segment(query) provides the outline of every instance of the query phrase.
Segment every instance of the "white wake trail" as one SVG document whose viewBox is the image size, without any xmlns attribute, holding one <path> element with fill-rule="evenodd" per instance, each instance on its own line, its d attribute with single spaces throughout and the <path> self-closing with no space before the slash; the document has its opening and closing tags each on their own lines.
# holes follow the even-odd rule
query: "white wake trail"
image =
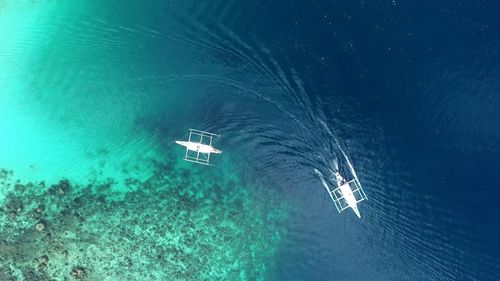
<svg viewBox="0 0 500 281">
<path fill-rule="evenodd" d="M 340 144 L 338 140 L 330 129 L 324 121 L 319 118 L 317 119 L 324 128 L 333 139 L 341 152 L 347 163 L 349 168 L 352 175 L 356 180 L 359 184 L 361 186 L 359 179 L 355 170 L 347 154 L 344 150 Z M 333 169 L 332 173 L 334 173 L 339 170 L 338 168 L 338 164 L 336 160 L 333 160 L 333 164 L 332 169 Z"/>
<path fill-rule="evenodd" d="M 323 175 L 320 171 L 315 168 L 314 169 L 315 173 L 318 174 L 319 177 L 323 185 L 327 191 L 331 199 L 333 200 L 333 198 L 331 194 L 330 190 L 326 181 Z"/>
</svg>

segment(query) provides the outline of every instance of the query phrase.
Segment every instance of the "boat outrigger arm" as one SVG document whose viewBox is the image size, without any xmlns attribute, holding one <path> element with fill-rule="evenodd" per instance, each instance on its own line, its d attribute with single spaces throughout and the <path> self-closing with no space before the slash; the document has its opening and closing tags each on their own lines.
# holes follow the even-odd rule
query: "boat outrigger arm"
<svg viewBox="0 0 500 281">
<path fill-rule="evenodd" d="M 188 141 L 174 141 L 180 145 L 186 147 L 186 151 L 185 155 L 184 160 L 191 162 L 207 165 L 210 165 L 210 154 L 220 154 L 223 152 L 217 149 L 212 146 L 213 137 L 218 135 L 211 133 L 207 132 L 193 129 L 189 129 L 189 136 Z"/>
<path fill-rule="evenodd" d="M 358 218 L 361 218 L 357 203 L 367 199 L 367 197 L 358 180 L 354 179 L 348 182 L 340 175 L 337 171 L 335 174 L 335 178 L 337 186 L 336 188 L 332 190 L 325 185 L 325 186 L 339 213 L 348 208 L 350 208 L 354 211 Z"/>
</svg>

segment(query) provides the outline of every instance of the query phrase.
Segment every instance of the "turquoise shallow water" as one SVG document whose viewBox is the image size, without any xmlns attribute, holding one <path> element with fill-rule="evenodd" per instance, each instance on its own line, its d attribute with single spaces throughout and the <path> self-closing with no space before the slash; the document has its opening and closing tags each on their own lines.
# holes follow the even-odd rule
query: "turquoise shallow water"
<svg viewBox="0 0 500 281">
<path fill-rule="evenodd" d="M 255 179 L 243 170 L 248 169 L 237 153 L 226 152 L 223 159 L 213 159 L 216 167 L 199 167 L 181 160 L 184 151 L 172 141 L 186 138 L 188 127 L 215 130 L 204 107 L 211 92 L 204 81 L 210 78 L 206 70 L 212 66 L 204 52 L 200 53 L 187 35 L 178 38 L 173 35 L 178 21 L 170 19 L 150 28 L 153 18 L 139 17 L 131 7 L 110 9 L 99 2 L 84 4 L 48 2 L 2 4 L 0 11 L 0 33 L 4 34 L 1 47 L 0 144 L 1 189 L 0 250 L 0 280 L 62 280 L 69 277 L 91 280 L 175 280 L 268 279 L 272 271 L 285 231 L 281 226 L 287 216 L 288 203 L 275 200 L 278 194 L 265 190 L 266 183 Z"/>
</svg>

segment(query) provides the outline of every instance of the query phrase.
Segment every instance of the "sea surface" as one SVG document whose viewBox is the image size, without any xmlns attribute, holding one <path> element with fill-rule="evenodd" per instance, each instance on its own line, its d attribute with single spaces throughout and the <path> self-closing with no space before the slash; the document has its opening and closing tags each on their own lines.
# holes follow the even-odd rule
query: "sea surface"
<svg viewBox="0 0 500 281">
<path fill-rule="evenodd" d="M 0 280 L 179 280 L 500 280 L 500 16 L 500 4 L 495 1 L 304 1 L 193 0 L 147 1 L 45 1 L 3 1 L 0 5 Z M 360 203 L 361 220 L 349 209 L 339 214 L 321 182 L 334 186 L 333 173 L 338 170 L 348 179 L 358 178 L 369 199 Z M 212 166 L 203 166 L 181 161 L 185 151 L 173 141 L 187 139 L 189 127 L 221 134 L 213 142 L 224 153 L 212 156 Z"/>
</svg>

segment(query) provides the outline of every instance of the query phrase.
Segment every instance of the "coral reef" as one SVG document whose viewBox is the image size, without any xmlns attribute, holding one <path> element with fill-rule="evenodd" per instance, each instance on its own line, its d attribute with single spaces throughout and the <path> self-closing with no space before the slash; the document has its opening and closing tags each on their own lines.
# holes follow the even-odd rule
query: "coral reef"
<svg viewBox="0 0 500 281">
<path fill-rule="evenodd" d="M 129 177 L 125 182 L 130 186 L 121 190 L 115 186 L 115 180 L 111 179 L 80 184 L 63 179 L 57 184 L 47 186 L 44 182 L 34 183 L 13 180 L 13 172 L 0 169 L 0 192 L 4 192 L 5 199 L 0 208 L 0 280 L 205 280 L 265 280 L 272 268 L 284 235 L 282 226 L 287 216 L 287 207 L 264 192 L 265 188 L 254 187 L 257 183 L 239 178 L 237 172 L 228 165 L 209 170 L 184 162 L 159 163 L 152 161 L 148 167 L 153 167 L 152 176 L 144 181 Z"/>
</svg>

